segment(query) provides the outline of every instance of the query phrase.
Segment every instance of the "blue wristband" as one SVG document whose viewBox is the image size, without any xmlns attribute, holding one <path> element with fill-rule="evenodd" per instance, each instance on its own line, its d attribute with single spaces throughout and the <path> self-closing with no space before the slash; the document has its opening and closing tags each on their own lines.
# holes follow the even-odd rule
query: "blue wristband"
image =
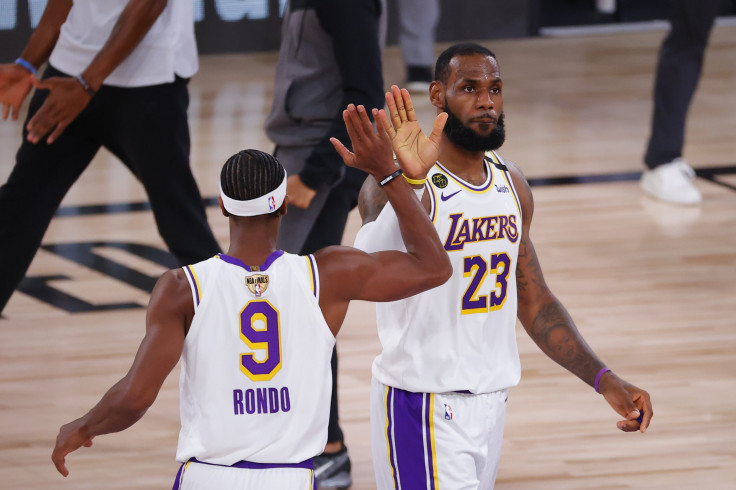
<svg viewBox="0 0 736 490">
<path fill-rule="evenodd" d="M 32 75 L 36 76 L 37 74 L 37 70 L 31 63 L 26 60 L 22 58 L 17 58 L 14 63 L 19 65 L 29 71 Z"/>
</svg>

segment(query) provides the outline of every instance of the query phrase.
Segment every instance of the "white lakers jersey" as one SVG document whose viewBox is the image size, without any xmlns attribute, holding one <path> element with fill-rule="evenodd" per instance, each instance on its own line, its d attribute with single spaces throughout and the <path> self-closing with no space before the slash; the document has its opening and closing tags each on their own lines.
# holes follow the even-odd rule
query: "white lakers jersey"
<svg viewBox="0 0 736 490">
<path fill-rule="evenodd" d="M 413 392 L 432 392 L 469 391 L 475 393 L 487 393 L 516 385 L 520 378 L 520 365 L 515 333 L 517 311 L 516 264 L 522 227 L 521 208 L 509 173 L 502 161 L 494 152 L 487 152 L 485 161 L 487 180 L 479 186 L 469 184 L 451 173 L 438 162 L 429 173 L 426 188 L 431 201 L 430 217 L 451 260 L 454 273 L 444 285 L 403 300 L 376 304 L 378 333 L 383 350 L 373 363 L 373 376 L 383 384 Z M 368 252 L 387 249 L 404 250 L 395 213 L 389 203 L 374 222 L 362 227 L 354 245 Z"/>
<path fill-rule="evenodd" d="M 260 463 L 296 463 L 305 461 L 322 452 L 326 443 L 331 390 L 330 360 L 335 341 L 318 305 L 319 280 L 316 262 L 312 256 L 298 256 L 275 251 L 261 267 L 249 267 L 237 259 L 223 254 L 184 268 L 191 286 L 195 308 L 195 314 L 185 340 L 180 379 L 180 406 L 181 426 L 176 459 L 183 463 L 192 458 L 208 463 L 230 465 L 240 461 Z"/>
</svg>

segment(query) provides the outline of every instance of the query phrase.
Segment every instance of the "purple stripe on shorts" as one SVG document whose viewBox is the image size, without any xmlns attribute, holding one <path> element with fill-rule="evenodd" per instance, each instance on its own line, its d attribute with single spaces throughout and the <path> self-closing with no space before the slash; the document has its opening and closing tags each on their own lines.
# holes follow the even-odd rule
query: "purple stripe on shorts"
<svg viewBox="0 0 736 490">
<path fill-rule="evenodd" d="M 427 459 L 426 460 L 426 465 L 429 475 L 430 484 L 429 486 L 430 490 L 435 490 L 435 482 L 433 454 L 433 449 L 432 445 L 433 441 L 431 431 L 432 427 L 430 423 L 430 418 L 432 411 L 431 394 L 424 394 L 425 400 L 425 418 L 426 424 L 424 428 L 425 430 Z"/>
<path fill-rule="evenodd" d="M 394 393 L 394 388 L 388 387 L 386 412 L 387 414 L 387 434 L 386 434 L 388 442 L 389 452 L 388 456 L 391 467 L 394 480 L 394 488 L 399 489 L 397 468 L 394 464 L 394 441 L 392 437 L 393 424 L 392 413 L 392 409 Z"/>
<path fill-rule="evenodd" d="M 423 415 L 428 418 L 428 413 L 423 411 L 425 400 L 429 395 L 422 393 L 415 393 L 398 389 L 394 389 L 394 420 L 395 450 L 401 485 L 403 489 L 426 489 L 427 470 L 426 466 L 428 462 L 425 458 L 425 444 L 424 440 L 425 430 L 423 423 Z M 430 437 L 429 429 L 426 428 L 426 438 Z"/>
<path fill-rule="evenodd" d="M 183 463 L 180 467 L 177 473 L 174 485 L 171 490 L 179 490 L 180 486 L 180 481 L 183 470 L 186 464 L 187 463 Z"/>
<path fill-rule="evenodd" d="M 230 264 L 238 266 L 244 269 L 249 272 L 252 272 L 251 267 L 240 260 L 234 257 L 229 256 L 225 254 L 218 254 L 220 259 Z M 276 250 L 270 254 L 264 263 L 260 265 L 257 271 L 266 271 L 273 262 L 284 254 L 284 250 Z"/>
</svg>

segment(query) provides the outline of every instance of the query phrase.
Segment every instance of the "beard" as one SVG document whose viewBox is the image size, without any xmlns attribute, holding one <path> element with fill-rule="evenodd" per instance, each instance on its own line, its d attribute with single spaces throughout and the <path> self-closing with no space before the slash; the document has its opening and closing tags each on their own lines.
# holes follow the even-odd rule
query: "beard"
<svg viewBox="0 0 736 490">
<path fill-rule="evenodd" d="M 464 125 L 452 112 L 447 104 L 445 104 L 444 111 L 448 114 L 448 118 L 444 128 L 444 132 L 450 141 L 457 146 L 465 150 L 472 152 L 495 150 L 501 147 L 505 140 L 505 136 L 504 113 L 500 115 L 494 128 L 489 135 L 485 136 L 480 135 L 470 128 Z"/>
</svg>

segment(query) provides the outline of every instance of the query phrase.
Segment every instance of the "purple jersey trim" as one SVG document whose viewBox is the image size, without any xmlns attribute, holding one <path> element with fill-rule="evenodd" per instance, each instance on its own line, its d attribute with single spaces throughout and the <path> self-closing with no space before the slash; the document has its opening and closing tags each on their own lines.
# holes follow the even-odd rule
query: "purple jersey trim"
<svg viewBox="0 0 736 490">
<path fill-rule="evenodd" d="M 314 469 L 313 460 L 311 459 L 297 463 L 258 463 L 246 461 L 240 461 L 230 465 L 221 465 L 199 461 L 195 458 L 191 458 L 189 461 L 191 462 L 216 466 L 222 466 L 245 469 L 263 469 L 286 468 L 298 468 L 312 470 Z"/>
<path fill-rule="evenodd" d="M 309 261 L 310 269 L 310 273 L 312 288 L 315 298 L 319 299 L 318 292 L 318 285 L 316 279 L 316 272 L 317 268 L 316 261 L 313 255 L 311 254 L 307 256 Z"/>
<path fill-rule="evenodd" d="M 189 276 L 195 292 L 195 297 L 197 305 L 198 306 L 200 302 L 200 294 L 196 279 L 194 275 L 193 270 L 190 268 L 192 267 L 188 265 L 184 267 L 185 270 Z"/>
<path fill-rule="evenodd" d="M 218 254 L 218 257 L 224 261 L 230 264 L 238 266 L 244 269 L 249 272 L 259 272 L 266 271 L 275 260 L 282 256 L 285 252 L 282 250 L 276 250 L 270 254 L 264 263 L 255 271 L 251 270 L 251 266 L 247 265 L 240 260 L 234 257 L 229 256 L 225 254 Z"/>
<path fill-rule="evenodd" d="M 489 165 L 487 157 L 484 157 L 484 163 L 486 167 L 488 174 L 488 180 L 484 185 L 480 186 L 476 186 L 469 183 L 461 179 L 454 174 L 445 167 L 439 162 L 436 162 L 436 164 L 441 170 L 447 174 L 457 183 L 461 186 L 472 191 L 481 192 L 486 190 L 491 187 L 493 180 L 493 175 Z"/>
</svg>

